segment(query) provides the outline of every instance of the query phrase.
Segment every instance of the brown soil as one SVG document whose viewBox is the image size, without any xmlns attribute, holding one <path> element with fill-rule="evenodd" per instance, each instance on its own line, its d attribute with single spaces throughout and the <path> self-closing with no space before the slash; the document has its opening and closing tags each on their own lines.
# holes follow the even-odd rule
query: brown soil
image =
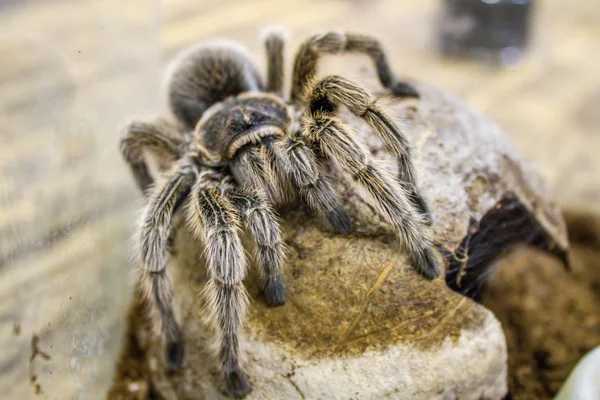
<svg viewBox="0 0 600 400">
<path fill-rule="evenodd" d="M 600 218 L 580 213 L 568 213 L 567 218 L 572 245 L 571 258 L 572 271 L 566 271 L 559 261 L 547 255 L 528 248 L 521 248 L 511 253 L 499 263 L 494 274 L 490 278 L 482 296 L 482 303 L 494 312 L 501 322 L 507 336 L 509 355 L 509 375 L 510 399 L 549 399 L 557 392 L 578 360 L 586 353 L 600 344 Z M 139 305 L 135 304 L 132 309 L 126 346 L 116 370 L 114 385 L 108 395 L 108 399 L 137 400 L 154 398 L 149 377 L 149 372 L 143 351 L 138 344 L 132 330 L 139 322 Z"/>
<path fill-rule="evenodd" d="M 571 243 L 571 272 L 566 271 L 557 260 L 547 255 L 531 249 L 518 249 L 502 261 L 489 281 L 481 302 L 493 312 L 502 323 L 508 343 L 509 385 L 512 399 L 550 399 L 556 394 L 579 359 L 589 351 L 600 344 L 600 219 L 591 215 L 566 213 Z"/>
<path fill-rule="evenodd" d="M 143 310 L 141 304 L 136 300 L 130 310 L 127 329 L 127 335 L 121 357 L 117 365 L 113 385 L 108 394 L 106 399 L 113 400 L 148 400 L 156 398 L 152 390 L 149 367 L 144 352 L 139 343 L 135 334 L 136 329 L 142 320 Z"/>
</svg>

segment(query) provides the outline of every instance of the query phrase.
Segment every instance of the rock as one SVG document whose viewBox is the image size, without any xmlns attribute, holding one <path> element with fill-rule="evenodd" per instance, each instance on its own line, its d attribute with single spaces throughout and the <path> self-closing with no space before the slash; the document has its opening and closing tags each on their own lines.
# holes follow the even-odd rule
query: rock
<svg viewBox="0 0 600 400">
<path fill-rule="evenodd" d="M 254 388 L 249 398 L 263 399 L 370 398 L 462 399 L 501 398 L 506 392 L 506 346 L 501 326 L 491 313 L 471 300 L 450 290 L 441 278 L 431 282 L 417 275 L 398 252 L 395 237 L 378 223 L 373 228 L 368 217 L 363 214 L 352 238 L 340 237 L 316 226 L 314 219 L 306 219 L 301 212 L 285 213 L 286 242 L 290 248 L 287 273 L 288 301 L 284 307 L 268 308 L 260 297 L 256 276 L 251 274 L 246 281 L 253 302 L 246 326 L 246 367 Z M 199 295 L 206 278 L 205 270 L 198 264 L 199 248 L 185 231 L 177 238 L 178 263 L 171 266 L 173 283 L 182 315 L 187 351 L 183 369 L 180 373 L 168 376 L 162 359 L 163 347 L 154 336 L 147 345 L 154 387 L 166 399 L 221 398 L 224 388 L 215 364 L 207 354 L 212 339 L 202 318 L 203 300 Z M 368 210 L 363 204 L 354 209 L 353 216 Z"/>
<path fill-rule="evenodd" d="M 335 235 L 324 223 L 303 209 L 280 209 L 289 255 L 286 273 L 289 301 L 281 308 L 268 308 L 259 294 L 258 279 L 252 270 L 245 282 L 253 301 L 246 323 L 245 366 L 254 387 L 250 398 L 334 398 L 497 399 L 506 395 L 506 345 L 501 326 L 491 312 L 446 285 L 474 294 L 490 269 L 490 262 L 516 243 L 528 242 L 566 259 L 568 244 L 563 218 L 556 204 L 549 200 L 538 174 L 518 153 L 507 138 L 494 124 L 472 111 L 460 101 L 432 87 L 420 85 L 421 101 L 388 99 L 386 107 L 403 121 L 411 141 L 419 179 L 419 189 L 431 208 L 435 240 L 447 259 L 447 278 L 429 282 L 415 273 L 398 249 L 398 240 L 348 184 L 338 179 L 338 191 L 353 220 L 353 232 L 348 236 Z M 201 246 L 183 229 L 179 229 L 174 244 L 175 253 L 169 266 L 186 342 L 186 357 L 181 372 L 170 375 L 165 372 L 162 345 L 146 324 L 139 325 L 137 335 L 147 352 L 154 387 L 166 399 L 218 398 L 224 395 L 224 385 L 209 351 L 213 339 L 202 317 L 202 291 L 206 278 Z M 356 125 L 377 158 L 385 160 L 391 169 L 395 162 L 365 125 L 346 114 L 346 120 Z M 249 237 L 243 238 L 250 251 Z"/>
<path fill-rule="evenodd" d="M 559 205 L 552 200 L 536 169 L 515 149 L 510 140 L 496 125 L 470 108 L 457 98 L 425 85 L 418 85 L 422 99 L 414 106 L 392 103 L 397 116 L 405 122 L 411 138 L 418 175 L 419 190 L 428 202 L 433 212 L 435 236 L 448 258 L 446 281 L 451 288 L 473 297 L 477 294 L 495 259 L 519 243 L 527 243 L 554 254 L 567 266 L 569 243 L 565 224 Z M 361 129 L 373 144 L 375 140 L 366 129 Z M 381 151 L 375 154 L 383 159 L 387 154 Z"/>
</svg>

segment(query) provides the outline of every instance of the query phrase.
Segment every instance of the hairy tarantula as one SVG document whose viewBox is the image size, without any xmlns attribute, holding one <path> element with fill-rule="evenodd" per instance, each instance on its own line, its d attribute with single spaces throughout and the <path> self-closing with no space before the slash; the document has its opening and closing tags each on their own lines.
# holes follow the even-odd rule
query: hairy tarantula
<svg viewBox="0 0 600 400">
<path fill-rule="evenodd" d="M 383 219 L 395 228 L 416 269 L 431 280 L 438 275 L 440 260 L 429 236 L 427 207 L 417 192 L 408 141 L 391 118 L 378 105 L 373 96 L 359 85 L 339 76 L 329 76 L 315 81 L 317 63 L 321 55 L 348 52 L 362 53 L 372 58 L 382 85 L 397 96 L 419 96 L 412 87 L 397 80 L 392 72 L 379 42 L 370 36 L 332 32 L 312 36 L 301 45 L 295 57 L 290 98 L 284 97 L 284 34 L 273 29 L 266 35 L 267 69 L 266 87 L 244 48 L 230 42 L 199 45 L 182 53 L 172 66 L 168 81 L 168 99 L 171 110 L 184 129 L 174 130 L 164 121 L 153 123 L 134 122 L 129 125 L 121 144 L 121 150 L 139 186 L 149 197 L 139 229 L 139 247 L 143 270 L 142 279 L 158 313 L 166 341 L 166 357 L 169 368 L 176 370 L 181 366 L 184 354 L 182 332 L 176 320 L 171 287 L 166 273 L 167 251 L 174 228 L 174 215 L 185 202 L 185 218 L 195 237 L 205 244 L 205 257 L 210 279 L 205 289 L 208 311 L 217 331 L 218 357 L 229 393 L 242 398 L 251 388 L 240 363 L 239 337 L 247 301 L 243 282 L 248 264 L 238 234 L 242 220 L 254 239 L 256 262 L 261 274 L 265 299 L 272 307 L 285 303 L 283 271 L 285 255 L 278 219 L 272 208 L 297 197 L 326 218 L 337 233 L 348 233 L 351 229 L 351 220 L 322 171 L 323 163 L 328 160 L 365 191 L 366 198 Z M 395 178 L 374 160 L 365 145 L 359 142 L 353 130 L 337 116 L 341 105 L 366 121 L 398 158 L 400 176 Z M 145 150 L 155 155 L 163 166 L 164 179 L 155 185 L 144 155 Z"/>
</svg>

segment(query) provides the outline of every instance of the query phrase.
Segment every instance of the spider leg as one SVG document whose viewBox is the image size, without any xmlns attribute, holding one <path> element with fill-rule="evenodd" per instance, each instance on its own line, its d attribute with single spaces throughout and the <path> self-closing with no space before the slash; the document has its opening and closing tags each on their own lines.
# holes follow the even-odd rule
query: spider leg
<svg viewBox="0 0 600 400">
<path fill-rule="evenodd" d="M 279 202 L 286 193 L 283 193 L 282 185 L 280 177 L 280 172 L 271 162 L 267 149 L 261 145 L 256 147 L 248 148 L 236 157 L 231 166 L 232 172 L 238 182 L 243 182 L 246 186 L 259 188 L 264 191 L 268 198 L 275 202 Z"/>
<path fill-rule="evenodd" d="M 375 38 L 365 35 L 349 33 L 328 32 L 323 34 L 317 34 L 307 39 L 300 47 L 296 55 L 294 65 L 292 83 L 291 100 L 297 102 L 302 98 L 310 83 L 315 78 L 318 59 L 325 54 L 337 54 L 345 52 L 364 53 L 371 58 L 376 68 L 378 76 L 383 86 L 390 90 L 395 96 L 418 97 L 417 91 L 411 86 L 398 80 L 392 71 L 381 43 Z"/>
<path fill-rule="evenodd" d="M 177 164 L 166 182 L 161 186 L 155 189 L 144 211 L 139 235 L 141 260 L 144 268 L 141 276 L 143 287 L 159 313 L 161 325 L 166 339 L 166 358 L 169 369 L 176 370 L 180 368 L 184 355 L 183 338 L 175 317 L 175 312 L 173 302 L 173 294 L 166 270 L 168 241 L 173 232 L 173 215 L 183 200 L 187 196 L 195 178 L 195 174 L 190 168 Z"/>
<path fill-rule="evenodd" d="M 268 30 L 266 33 L 264 41 L 267 55 L 267 75 L 266 92 L 273 92 L 281 96 L 283 94 L 284 78 L 284 59 L 285 31 L 281 28 L 275 27 Z"/>
<path fill-rule="evenodd" d="M 281 238 L 281 231 L 279 222 L 274 212 L 263 195 L 258 191 L 245 187 L 235 187 L 226 190 L 226 196 L 238 210 L 244 220 L 254 239 L 256 252 L 255 256 L 263 282 L 263 292 L 269 305 L 276 306 L 284 304 L 286 292 L 283 271 L 285 256 L 284 244 Z"/>
<path fill-rule="evenodd" d="M 165 121 L 159 121 L 155 123 L 137 122 L 132 122 L 126 127 L 125 134 L 120 143 L 120 149 L 125 160 L 129 165 L 133 175 L 141 191 L 146 193 L 154 181 L 144 157 L 144 151 L 150 152 L 159 158 L 162 164 L 170 164 L 180 157 L 183 140 L 174 135 L 175 129 Z"/>
<path fill-rule="evenodd" d="M 339 233 L 346 234 L 351 231 L 351 221 L 349 215 L 338 200 L 334 189 L 320 172 L 314 155 L 300 136 L 287 134 L 280 139 L 274 142 L 274 149 L 285 171 L 299 189 L 301 195 L 307 202 L 312 209 L 325 215 L 333 228 Z"/>
<path fill-rule="evenodd" d="M 427 227 L 421 214 L 417 212 L 410 200 L 407 192 L 393 176 L 374 161 L 366 146 L 355 140 L 352 130 L 333 115 L 326 112 L 317 112 L 305 116 L 302 121 L 303 133 L 307 139 L 319 147 L 322 153 L 332 159 L 342 172 L 348 175 L 364 189 L 370 202 L 384 220 L 393 226 L 402 240 L 417 270 L 431 280 L 439 275 L 440 261 L 431 241 Z"/>
<path fill-rule="evenodd" d="M 211 277 L 204 290 L 209 318 L 217 329 L 218 357 L 229 393 L 236 397 L 244 397 L 250 390 L 250 386 L 245 374 L 240 365 L 240 332 L 248 300 L 242 281 L 246 274 L 247 264 L 242 244 L 238 235 L 239 227 L 239 218 L 234 207 L 221 193 L 219 186 L 212 181 L 209 175 L 201 173 L 192 190 L 192 197 L 188 210 L 188 222 L 195 236 L 204 242 L 206 247 L 205 254 L 207 267 Z"/>
<path fill-rule="evenodd" d="M 338 76 L 328 76 L 316 84 L 309 97 L 310 111 L 315 112 L 322 111 L 337 112 L 339 105 L 344 105 L 356 116 L 365 120 L 382 139 L 398 158 L 398 169 L 400 182 L 407 190 L 413 203 L 430 222 L 430 215 L 428 207 L 417 191 L 416 184 L 416 175 L 411 156 L 410 145 L 408 140 L 390 116 L 378 106 L 372 95 L 366 90 L 348 79 Z"/>
</svg>

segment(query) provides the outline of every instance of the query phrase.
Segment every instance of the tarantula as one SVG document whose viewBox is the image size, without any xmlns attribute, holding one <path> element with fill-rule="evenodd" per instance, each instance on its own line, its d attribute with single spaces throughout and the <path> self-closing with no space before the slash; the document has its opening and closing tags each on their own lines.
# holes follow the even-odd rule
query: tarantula
<svg viewBox="0 0 600 400">
<path fill-rule="evenodd" d="M 182 365 L 184 353 L 182 333 L 176 320 L 172 292 L 166 272 L 168 247 L 174 230 L 174 216 L 185 202 L 185 219 L 195 237 L 205 245 L 205 257 L 210 279 L 205 289 L 208 311 L 217 331 L 218 357 L 229 393 L 242 398 L 251 388 L 240 363 L 239 337 L 247 301 L 243 282 L 248 264 L 238 235 L 242 220 L 254 239 L 256 262 L 262 276 L 264 294 L 269 306 L 283 305 L 286 296 L 283 275 L 285 253 L 278 220 L 273 208 L 297 197 L 311 208 L 325 216 L 335 231 L 343 234 L 351 231 L 351 221 L 322 169 L 328 160 L 365 191 L 367 199 L 380 216 L 395 228 L 416 269 L 431 280 L 438 275 L 440 261 L 429 236 L 427 207 L 417 192 L 409 144 L 404 134 L 364 88 L 340 76 L 329 76 L 315 81 L 317 63 L 321 55 L 348 52 L 362 53 L 372 58 L 382 85 L 397 96 L 419 96 L 412 87 L 395 79 L 378 40 L 365 35 L 333 32 L 312 36 L 301 45 L 295 56 L 290 98 L 284 97 L 284 34 L 276 29 L 266 34 L 267 72 L 266 87 L 246 51 L 235 43 L 223 42 L 198 45 L 179 55 L 170 70 L 167 88 L 170 109 L 183 129 L 174 129 L 164 121 L 152 123 L 136 122 L 130 124 L 121 143 L 121 150 L 140 188 L 149 198 L 139 227 L 139 248 L 143 270 L 142 279 L 158 313 L 166 341 L 166 358 L 169 369 L 176 370 Z M 368 123 L 398 158 L 400 176 L 395 178 L 374 160 L 365 145 L 359 142 L 353 130 L 337 116 L 342 105 Z M 143 152 L 150 152 L 158 159 L 163 178 L 156 186 Z"/>
</svg>

